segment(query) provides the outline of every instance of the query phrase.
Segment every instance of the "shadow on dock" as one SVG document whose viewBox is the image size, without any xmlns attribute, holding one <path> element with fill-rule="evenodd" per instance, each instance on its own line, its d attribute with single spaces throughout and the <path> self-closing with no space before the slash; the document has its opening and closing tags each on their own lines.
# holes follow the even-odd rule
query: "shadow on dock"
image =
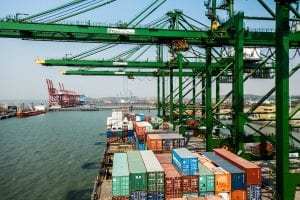
<svg viewBox="0 0 300 200">
<path fill-rule="evenodd" d="M 72 190 L 68 191 L 67 195 L 66 196 L 66 200 L 88 200 L 90 199 L 90 195 L 92 191 L 92 189 L 85 189 L 83 190 Z"/>
</svg>

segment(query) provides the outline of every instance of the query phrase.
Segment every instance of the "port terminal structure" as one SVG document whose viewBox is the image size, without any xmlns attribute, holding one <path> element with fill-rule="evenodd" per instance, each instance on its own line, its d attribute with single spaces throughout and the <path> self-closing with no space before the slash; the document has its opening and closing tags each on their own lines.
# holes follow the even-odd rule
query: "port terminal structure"
<svg viewBox="0 0 300 200">
<path fill-rule="evenodd" d="M 49 94 L 48 102 L 49 108 L 55 108 L 53 107 L 60 108 L 70 107 L 78 105 L 82 104 L 80 98 L 82 96 L 74 91 L 73 91 L 65 89 L 63 83 L 59 83 L 59 89 L 56 89 L 53 85 L 53 84 L 52 80 L 48 79 L 46 79 L 47 86 L 48 90 L 48 96 Z"/>
<path fill-rule="evenodd" d="M 245 16 L 243 11 L 235 12 L 233 0 L 211 0 L 205 1 L 206 15 L 211 22 L 208 26 L 186 15 L 179 10 L 170 11 L 163 17 L 141 28 L 139 24 L 167 0 L 155 0 L 132 20 L 127 23 L 110 26 L 106 26 L 88 23 L 80 24 L 70 24 L 61 21 L 69 18 L 116 1 L 110 0 L 94 1 L 93 5 L 83 6 L 72 13 L 61 12 L 73 6 L 80 6 L 85 0 L 71 2 L 44 12 L 22 18 L 18 15 L 0 20 L 0 37 L 36 40 L 107 43 L 99 47 L 83 53 L 77 57 L 73 57 L 61 59 L 37 60 L 38 63 L 48 66 L 66 66 L 73 67 L 80 66 L 80 69 L 63 71 L 64 75 L 126 76 L 131 79 L 137 76 L 149 76 L 157 78 L 157 90 L 158 114 L 178 128 L 183 135 L 189 128 L 188 120 L 196 120 L 194 124 L 205 125 L 206 150 L 210 151 L 217 146 L 227 145 L 240 155 L 249 158 L 244 149 L 245 143 L 267 141 L 273 144 L 276 150 L 276 199 L 294 200 L 296 186 L 300 184 L 300 173 L 290 173 L 289 152 L 299 152 L 299 148 L 291 147 L 289 140 L 300 141 L 291 134 L 291 127 L 290 123 L 300 106 L 296 106 L 294 110 L 289 111 L 289 84 L 290 78 L 300 67 L 300 63 L 290 70 L 289 53 L 293 51 L 298 53 L 300 45 L 300 27 L 299 0 L 276 0 L 275 8 L 271 8 L 264 0 L 256 0 L 265 10 L 269 17 Z M 275 86 L 268 91 L 259 101 L 246 111 L 244 109 L 244 83 L 251 78 L 270 79 L 275 77 Z M 81 59 L 120 44 L 136 44 L 138 47 L 114 58 L 103 61 L 90 61 Z M 251 116 L 257 114 L 256 109 L 275 93 L 276 97 L 276 104 L 275 119 L 256 119 Z M 131 56 L 136 53 L 141 54 L 148 45 L 157 47 L 157 60 L 153 62 L 141 62 L 134 59 L 130 60 Z M 250 30 L 245 27 L 245 22 L 250 20 L 261 21 L 259 20 L 275 21 L 276 26 L 275 31 L 269 30 Z M 255 120 L 263 122 L 263 128 L 275 122 L 276 132 L 274 136 L 265 135 L 262 128 L 258 129 L 251 125 Z M 230 130 L 230 138 L 217 138 L 213 133 L 215 126 L 223 126 Z M 232 110 L 227 113 L 220 113 L 220 107 L 230 96 L 232 100 Z M 247 48 L 260 49 L 267 52 L 264 56 L 247 56 Z M 232 84 L 232 90 L 222 98 L 220 94 L 220 84 Z M 229 125 L 223 123 L 220 119 L 221 115 L 230 115 L 233 122 Z M 164 51 L 167 46 L 172 55 L 168 61 L 164 60 Z M 257 135 L 245 136 L 245 125 L 253 130 Z M 122 67 L 127 69 L 121 70 L 95 70 L 96 67 L 118 68 Z M 228 20 L 221 20 L 217 13 L 227 11 Z M 216 103 L 212 101 L 212 84 L 216 84 L 215 91 Z M 188 93 L 193 97 L 187 103 L 183 100 Z M 167 77 L 169 81 L 169 91 L 168 96 L 166 91 Z M 197 105 L 196 98 L 202 98 L 201 105 Z M 178 81 L 178 88 L 174 87 L 175 76 Z M 56 11 L 62 15 L 53 15 Z M 197 115 L 197 111 L 201 111 L 201 116 Z M 131 68 L 139 70 L 126 70 Z"/>
</svg>

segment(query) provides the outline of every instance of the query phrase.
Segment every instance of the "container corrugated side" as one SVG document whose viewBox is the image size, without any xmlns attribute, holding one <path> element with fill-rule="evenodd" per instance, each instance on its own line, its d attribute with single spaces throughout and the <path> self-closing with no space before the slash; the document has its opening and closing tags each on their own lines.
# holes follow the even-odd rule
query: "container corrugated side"
<svg viewBox="0 0 300 200">
<path fill-rule="evenodd" d="M 247 186 L 247 200 L 261 200 L 261 186 L 259 185 L 250 185 L 252 186 Z"/>
<path fill-rule="evenodd" d="M 115 196 L 129 196 L 129 171 L 128 167 L 127 154 L 125 153 L 115 153 L 113 159 L 112 179 L 112 195 Z"/>
<path fill-rule="evenodd" d="M 246 200 L 247 198 L 247 191 L 245 190 L 233 190 L 231 193 L 231 200 Z"/>
<path fill-rule="evenodd" d="M 245 171 L 246 175 L 246 185 L 261 185 L 262 181 L 261 172 L 261 168 L 258 166 L 240 157 L 239 156 L 224 149 L 214 149 L 213 151 L 218 155 L 225 159 L 237 167 Z"/>
<path fill-rule="evenodd" d="M 170 152 L 174 149 L 176 149 L 184 147 L 185 143 L 185 138 L 177 133 L 171 133 L 169 134 L 160 134 L 160 135 L 162 139 L 162 148 L 164 152 Z"/>
<path fill-rule="evenodd" d="M 148 192 L 148 193 L 147 197 L 148 195 L 148 200 L 165 200 L 165 193 L 163 192 Z"/>
<path fill-rule="evenodd" d="M 231 190 L 231 174 L 226 171 L 220 167 L 219 167 L 212 163 L 208 161 L 206 162 L 201 162 L 204 166 L 212 172 L 214 173 L 215 177 L 215 191 L 216 193 L 223 192 L 230 192 Z"/>
<path fill-rule="evenodd" d="M 200 192 L 199 195 L 199 197 L 203 197 L 214 196 L 215 193 L 213 192 Z"/>
<path fill-rule="evenodd" d="M 198 182 L 199 184 L 199 179 L 198 175 L 191 175 L 187 176 L 182 176 L 182 190 L 184 194 L 187 194 L 198 193 L 198 187 L 199 189 Z"/>
<path fill-rule="evenodd" d="M 127 153 L 128 159 L 128 163 L 130 176 L 129 177 L 130 181 L 129 188 L 130 186 L 130 191 L 147 191 L 147 172 L 142 158 L 139 152 L 137 151 L 128 151 Z"/>
<path fill-rule="evenodd" d="M 164 180 L 165 176 L 164 171 L 162 167 L 155 156 L 153 152 L 154 151 L 148 150 L 146 151 L 140 151 L 140 153 L 144 162 L 147 171 L 148 187 L 148 193 L 149 191 L 154 192 L 163 192 L 164 190 Z"/>
<path fill-rule="evenodd" d="M 161 152 L 162 150 L 162 139 L 159 134 L 148 134 L 147 137 L 146 141 L 147 143 L 147 148 L 150 150 L 152 150 L 156 152 Z"/>
<path fill-rule="evenodd" d="M 172 152 L 172 162 L 176 168 L 180 171 L 182 175 L 198 175 L 198 158 L 194 155 L 187 149 L 186 148 L 183 148 L 179 149 L 173 149 Z"/>
<path fill-rule="evenodd" d="M 145 191 L 134 191 L 130 192 L 130 200 L 147 200 L 147 192 Z"/>
<path fill-rule="evenodd" d="M 231 173 L 231 189 L 234 190 L 245 189 L 246 185 L 245 184 L 245 175 L 244 171 L 241 170 L 219 156 L 215 154 L 212 152 L 203 152 L 203 155 L 207 157 L 207 158 L 211 160 L 218 165 L 230 173 Z"/>
<path fill-rule="evenodd" d="M 204 192 L 213 192 L 215 189 L 215 185 L 214 174 L 206 168 L 203 164 L 199 163 L 199 193 Z"/>
<path fill-rule="evenodd" d="M 165 172 L 165 194 L 166 198 L 177 198 L 182 197 L 182 177 L 181 175 L 172 164 L 162 164 L 162 166 Z"/>
</svg>

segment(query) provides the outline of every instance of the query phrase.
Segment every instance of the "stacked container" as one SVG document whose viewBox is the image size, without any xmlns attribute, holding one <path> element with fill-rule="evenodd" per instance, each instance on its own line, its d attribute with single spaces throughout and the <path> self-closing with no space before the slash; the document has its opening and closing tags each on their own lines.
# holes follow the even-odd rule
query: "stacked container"
<svg viewBox="0 0 300 200">
<path fill-rule="evenodd" d="M 152 125 L 148 122 L 142 121 L 138 122 L 137 120 L 135 127 L 136 135 L 136 139 L 139 140 L 140 143 L 144 143 L 146 139 L 145 136 L 146 138 L 146 131 L 151 130 L 153 129 Z"/>
<path fill-rule="evenodd" d="M 147 198 L 147 172 L 142 158 L 139 151 L 128 151 L 127 154 L 128 158 L 129 176 L 130 199 L 137 200 L 146 200 Z"/>
<path fill-rule="evenodd" d="M 221 167 L 216 164 L 211 162 L 209 159 L 202 155 L 199 155 L 198 157 L 200 162 L 209 170 L 214 174 L 215 178 L 215 194 L 221 195 L 225 200 L 230 199 L 231 183 L 231 174 L 229 173 Z"/>
<path fill-rule="evenodd" d="M 161 154 L 157 154 L 155 155 L 157 158 L 160 164 L 172 164 L 172 154 L 170 153 L 165 153 Z"/>
<path fill-rule="evenodd" d="M 161 134 L 147 134 L 147 148 L 155 152 L 156 153 L 161 153 L 162 151 L 162 139 L 160 135 Z"/>
<path fill-rule="evenodd" d="M 199 196 L 204 197 L 212 195 L 214 195 L 215 186 L 214 181 L 214 174 L 206 168 L 203 164 L 199 163 L 199 187 L 198 192 L 199 190 Z"/>
<path fill-rule="evenodd" d="M 170 152 L 174 149 L 178 149 L 184 147 L 185 143 L 185 141 L 184 137 L 177 133 L 173 133 L 169 134 L 160 134 L 160 136 L 162 140 L 162 150 L 165 152 Z"/>
<path fill-rule="evenodd" d="M 129 171 L 128 167 L 127 154 L 125 153 L 115 153 L 113 159 L 112 179 L 112 196 L 117 198 L 120 199 L 128 198 L 130 194 L 129 191 Z"/>
<path fill-rule="evenodd" d="M 147 182 L 148 188 L 148 199 L 153 199 L 160 200 L 164 199 L 164 177 L 165 179 L 164 171 L 154 154 L 153 151 L 147 150 L 149 151 L 140 151 L 140 153 L 144 162 L 147 172 L 147 178 L 148 184 Z"/>
<path fill-rule="evenodd" d="M 198 158 L 191 153 L 188 149 L 184 148 L 180 149 L 173 149 L 172 152 L 172 162 L 175 167 L 181 173 L 182 177 L 182 185 L 183 197 L 193 197 L 198 196 Z"/>
<path fill-rule="evenodd" d="M 214 149 L 214 152 L 218 155 L 231 163 L 240 169 L 244 171 L 245 171 L 246 177 L 247 197 L 248 200 L 256 199 L 260 200 L 261 198 L 261 181 L 262 183 L 261 174 L 261 168 L 258 166 L 240 157 L 235 154 L 228 151 L 224 149 Z"/>
<path fill-rule="evenodd" d="M 166 199 L 173 198 L 178 198 L 182 197 L 182 183 L 181 185 L 182 180 L 182 176 L 181 175 L 172 164 L 161 164 L 165 172 L 165 195 Z"/>
</svg>

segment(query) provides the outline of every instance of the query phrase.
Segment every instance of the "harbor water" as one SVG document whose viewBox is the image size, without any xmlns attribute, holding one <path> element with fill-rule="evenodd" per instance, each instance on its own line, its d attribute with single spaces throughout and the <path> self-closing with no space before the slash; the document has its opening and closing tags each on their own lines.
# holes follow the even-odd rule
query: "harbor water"
<svg viewBox="0 0 300 200">
<path fill-rule="evenodd" d="M 95 112 L 52 112 L 32 117 L 19 119 L 15 118 L 0 121 L 0 200 L 39 200 L 43 199 L 50 200 L 65 200 L 90 199 L 94 179 L 98 172 L 99 168 L 99 162 L 105 148 L 105 125 L 106 117 L 110 115 L 111 111 Z"/>
</svg>

